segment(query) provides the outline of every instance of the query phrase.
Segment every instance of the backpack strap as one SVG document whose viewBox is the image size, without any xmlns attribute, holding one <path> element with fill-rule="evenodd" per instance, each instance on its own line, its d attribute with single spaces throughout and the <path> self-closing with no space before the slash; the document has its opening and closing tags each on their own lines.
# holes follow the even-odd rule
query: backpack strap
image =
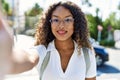
<svg viewBox="0 0 120 80">
<path fill-rule="evenodd" d="M 40 80 L 42 80 L 42 78 L 44 71 L 46 68 L 48 64 L 50 57 L 50 52 L 49 50 L 44 58 L 40 68 Z"/>
<path fill-rule="evenodd" d="M 84 57 L 85 58 L 86 68 L 86 75 L 88 71 L 91 64 L 90 63 L 90 57 L 88 52 L 88 48 L 82 48 Z"/>
</svg>

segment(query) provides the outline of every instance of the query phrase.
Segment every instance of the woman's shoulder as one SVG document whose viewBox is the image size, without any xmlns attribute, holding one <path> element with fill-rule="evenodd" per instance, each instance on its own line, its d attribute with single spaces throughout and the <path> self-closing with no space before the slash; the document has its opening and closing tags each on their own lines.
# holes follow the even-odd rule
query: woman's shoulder
<svg viewBox="0 0 120 80">
<path fill-rule="evenodd" d="M 31 49 L 35 49 L 39 51 L 40 50 L 46 50 L 46 49 L 45 45 L 39 45 L 31 47 Z"/>
<path fill-rule="evenodd" d="M 33 46 L 29 48 L 23 50 L 30 54 L 38 54 L 40 56 L 44 55 L 46 52 L 46 47 L 43 45 L 36 45 L 38 46 Z"/>
<path fill-rule="evenodd" d="M 46 53 L 46 49 L 45 45 L 39 45 L 29 48 L 32 50 L 36 50 L 39 54 L 43 54 Z"/>
</svg>

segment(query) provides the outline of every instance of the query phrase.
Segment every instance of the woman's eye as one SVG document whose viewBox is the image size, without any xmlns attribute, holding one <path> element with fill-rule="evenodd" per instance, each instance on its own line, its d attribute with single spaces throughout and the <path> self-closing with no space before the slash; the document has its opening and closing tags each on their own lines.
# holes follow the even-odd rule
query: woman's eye
<svg viewBox="0 0 120 80">
<path fill-rule="evenodd" d="M 73 20 L 69 19 L 65 19 L 65 22 L 71 22 Z"/>
<path fill-rule="evenodd" d="M 59 22 L 59 20 L 57 19 L 53 19 L 52 22 Z"/>
</svg>

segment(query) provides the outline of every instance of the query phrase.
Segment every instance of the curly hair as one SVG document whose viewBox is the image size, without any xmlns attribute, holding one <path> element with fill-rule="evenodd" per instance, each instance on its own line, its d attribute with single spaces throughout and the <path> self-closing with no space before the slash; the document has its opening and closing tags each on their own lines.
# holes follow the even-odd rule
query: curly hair
<svg viewBox="0 0 120 80">
<path fill-rule="evenodd" d="M 41 18 L 37 25 L 37 28 L 35 36 L 36 40 L 35 46 L 36 45 L 37 45 L 41 44 L 47 46 L 48 46 L 49 42 L 50 42 L 55 39 L 55 37 L 52 32 L 51 29 L 51 23 L 49 21 L 51 18 L 53 12 L 58 6 L 62 6 L 70 11 L 73 16 L 74 20 L 74 31 L 72 35 L 72 39 L 77 43 L 79 48 L 82 47 L 84 47 L 91 48 L 91 47 L 88 37 L 89 37 L 89 33 L 87 25 L 87 21 L 85 17 L 85 15 L 77 5 L 69 1 L 67 2 L 63 2 L 65 3 L 60 2 L 56 3 L 49 7 L 48 11 L 46 12 L 44 17 Z"/>
</svg>

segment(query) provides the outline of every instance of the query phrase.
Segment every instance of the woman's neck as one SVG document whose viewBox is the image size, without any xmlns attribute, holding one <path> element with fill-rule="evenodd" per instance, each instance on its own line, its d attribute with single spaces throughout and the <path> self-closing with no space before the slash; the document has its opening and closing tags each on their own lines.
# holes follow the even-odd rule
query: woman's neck
<svg viewBox="0 0 120 80">
<path fill-rule="evenodd" d="M 63 41 L 55 40 L 55 45 L 56 49 L 61 50 L 62 50 L 74 49 L 74 43 L 72 39 L 68 39 L 70 40 Z"/>
</svg>

